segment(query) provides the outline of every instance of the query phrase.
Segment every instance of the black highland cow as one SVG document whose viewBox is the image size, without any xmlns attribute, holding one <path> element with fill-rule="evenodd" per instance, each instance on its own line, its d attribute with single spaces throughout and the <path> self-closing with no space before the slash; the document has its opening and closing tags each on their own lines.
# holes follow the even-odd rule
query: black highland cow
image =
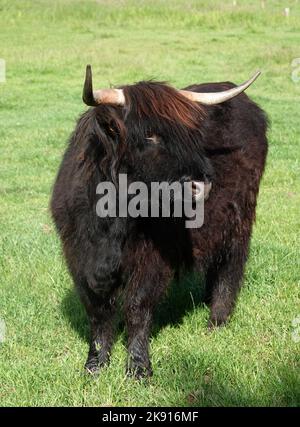
<svg viewBox="0 0 300 427">
<path fill-rule="evenodd" d="M 94 107 L 82 115 L 70 139 L 55 182 L 51 204 L 52 215 L 62 242 L 64 254 L 72 277 L 88 315 L 91 329 L 90 346 L 86 367 L 88 371 L 95 372 L 108 362 L 113 343 L 117 297 L 121 294 L 128 337 L 128 373 L 139 377 L 152 375 L 148 346 L 153 311 L 163 296 L 172 278 L 182 272 L 195 269 L 206 275 L 206 301 L 210 308 L 209 327 L 223 325 L 232 312 L 243 278 L 244 267 L 247 257 L 260 180 L 264 169 L 267 152 L 266 128 L 267 124 L 265 113 L 242 92 L 254 81 L 258 74 L 240 87 L 230 83 L 210 83 L 191 86 L 185 90 L 179 91 L 163 83 L 143 82 L 117 89 L 92 91 L 91 68 L 87 67 L 83 98 L 86 103 Z M 204 226 L 196 229 L 185 229 L 184 219 L 164 218 L 100 218 L 96 213 L 96 187 L 100 182 L 109 181 L 116 184 L 120 173 L 126 173 L 130 181 L 142 181 L 148 184 L 154 181 L 203 181 L 212 185 L 205 207 Z"/>
</svg>

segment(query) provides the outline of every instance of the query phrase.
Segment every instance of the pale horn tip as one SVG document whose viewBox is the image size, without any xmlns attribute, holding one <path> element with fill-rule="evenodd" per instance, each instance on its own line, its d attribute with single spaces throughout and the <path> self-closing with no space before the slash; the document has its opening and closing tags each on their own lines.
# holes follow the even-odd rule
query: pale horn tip
<svg viewBox="0 0 300 427">
<path fill-rule="evenodd" d="M 254 74 L 252 78 L 250 79 L 254 81 L 262 74 L 261 70 L 257 70 Z"/>
</svg>

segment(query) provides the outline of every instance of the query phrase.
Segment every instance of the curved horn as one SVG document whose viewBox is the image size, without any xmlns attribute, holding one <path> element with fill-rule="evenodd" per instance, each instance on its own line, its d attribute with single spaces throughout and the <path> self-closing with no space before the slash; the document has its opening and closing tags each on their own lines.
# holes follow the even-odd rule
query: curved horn
<svg viewBox="0 0 300 427">
<path fill-rule="evenodd" d="M 91 66 L 87 65 L 86 69 L 86 73 L 84 85 L 82 98 L 85 104 L 89 106 L 96 106 L 100 104 L 112 104 L 125 105 L 125 97 L 122 89 L 104 89 L 93 91 Z"/>
<path fill-rule="evenodd" d="M 205 92 L 203 93 L 184 90 L 178 91 L 185 97 L 192 101 L 198 102 L 205 105 L 212 105 L 221 103 L 226 101 L 238 95 L 246 90 L 258 77 L 262 73 L 258 70 L 249 80 L 242 84 L 238 86 L 225 91 L 217 92 Z"/>
</svg>

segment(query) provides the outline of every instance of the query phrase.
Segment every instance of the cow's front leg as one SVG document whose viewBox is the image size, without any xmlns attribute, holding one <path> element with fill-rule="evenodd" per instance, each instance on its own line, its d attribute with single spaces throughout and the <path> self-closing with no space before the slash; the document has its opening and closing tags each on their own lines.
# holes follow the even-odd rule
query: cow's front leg
<svg viewBox="0 0 300 427">
<path fill-rule="evenodd" d="M 129 376 L 134 376 L 138 378 L 148 377 L 152 375 L 151 365 L 149 355 L 149 337 L 151 328 L 153 307 L 147 306 L 143 307 L 135 300 L 126 308 L 126 322 L 128 333 L 128 357 L 127 372 Z"/>
<path fill-rule="evenodd" d="M 170 267 L 163 261 L 158 253 L 145 245 L 141 250 L 140 255 L 142 256 L 136 258 L 137 262 L 136 268 L 131 277 L 132 277 L 126 288 L 125 295 L 125 318 L 128 336 L 128 358 L 127 371 L 128 375 L 138 378 L 148 377 L 152 375 L 151 365 L 149 355 L 149 339 L 154 309 L 165 292 L 172 275 Z"/>
<path fill-rule="evenodd" d="M 92 291 L 85 280 L 76 283 L 81 299 L 84 305 L 89 319 L 90 327 L 90 335 L 89 350 L 87 360 L 85 364 L 85 369 L 90 373 L 97 373 L 100 369 L 100 368 L 109 363 L 110 355 L 114 339 L 115 329 L 115 316 L 116 312 L 115 293 L 114 291 L 99 295 Z"/>
</svg>

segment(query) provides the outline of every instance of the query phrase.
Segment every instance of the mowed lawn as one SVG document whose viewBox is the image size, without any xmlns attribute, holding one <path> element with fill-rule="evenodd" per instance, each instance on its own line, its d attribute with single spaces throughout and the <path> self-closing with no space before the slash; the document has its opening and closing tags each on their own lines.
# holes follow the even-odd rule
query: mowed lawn
<svg viewBox="0 0 300 427">
<path fill-rule="evenodd" d="M 0 0 L 0 57 L 6 60 L 6 83 L 0 83 L 0 269 L 0 317 L 6 324 L 6 338 L 0 345 L 0 405 L 51 405 L 118 406 L 123 405 L 234 406 L 273 405 L 296 406 L 300 404 L 300 298 L 299 294 L 300 224 L 300 65 L 291 66 L 293 60 L 300 57 L 300 3 L 296 1 L 266 1 L 263 9 L 260 1 L 215 1 L 84 1 Z M 230 80 L 240 84 L 259 68 L 263 74 L 247 93 L 266 110 L 270 118 L 268 161 L 259 196 L 257 215 L 244 284 L 235 312 L 228 326 L 210 333 L 205 329 L 209 310 L 201 304 L 201 291 L 198 278 L 190 277 L 175 288 L 171 286 L 167 298 L 158 309 L 151 344 L 154 375 L 150 381 L 139 383 L 125 377 L 126 340 L 124 330 L 120 327 L 110 366 L 102 371 L 98 378 L 90 378 L 82 372 L 89 344 L 87 319 L 72 286 L 48 210 L 50 193 L 67 139 L 79 115 L 87 109 L 80 99 L 86 63 L 92 63 L 95 85 L 106 87 L 151 78 L 168 81 L 178 87 L 200 82 Z M 284 7 L 290 7 L 290 17 L 284 15 Z"/>
</svg>

